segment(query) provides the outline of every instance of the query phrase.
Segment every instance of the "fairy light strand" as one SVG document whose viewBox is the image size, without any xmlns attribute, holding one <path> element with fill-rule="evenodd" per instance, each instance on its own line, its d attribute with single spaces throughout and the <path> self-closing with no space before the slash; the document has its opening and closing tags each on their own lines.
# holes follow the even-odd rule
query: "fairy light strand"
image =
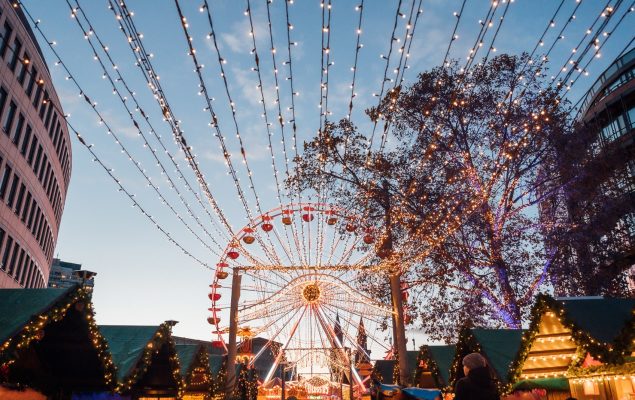
<svg viewBox="0 0 635 400">
<path fill-rule="evenodd" d="M 167 200 L 156 185 L 152 181 L 140 162 L 132 155 L 122 142 L 114 129 L 109 124 L 97 107 L 97 103 L 91 100 L 61 57 L 41 28 L 39 23 L 36 22 L 26 8 L 22 5 L 23 11 L 29 18 L 37 31 L 48 45 L 50 50 L 55 56 L 59 65 L 63 67 L 69 81 L 72 82 L 80 93 L 80 97 L 87 103 L 99 119 L 100 124 L 104 125 L 108 134 L 112 136 L 121 151 L 135 167 L 147 182 L 148 186 L 152 188 L 159 198 L 177 218 L 183 224 L 187 230 L 191 232 L 202 245 L 210 251 L 216 254 L 219 254 L 213 249 L 200 237 Z M 88 33 L 80 24 L 80 27 L 84 33 L 85 37 L 89 37 Z M 101 67 L 105 70 L 103 63 Z M 153 222 L 156 223 L 153 218 Z"/>
<path fill-rule="evenodd" d="M 217 241 L 213 235 L 205 228 L 196 216 L 162 163 L 156 154 L 156 150 L 152 149 L 151 145 L 133 115 L 125 99 L 117 87 L 114 81 L 92 41 L 93 36 L 98 42 L 110 61 L 113 70 L 117 71 L 118 75 L 117 80 L 124 81 L 116 65 L 108 53 L 107 48 L 103 43 L 90 23 L 78 2 L 76 7 L 73 7 L 68 0 L 66 2 L 72 13 L 72 19 L 74 19 L 83 33 L 93 52 L 94 59 L 98 61 L 103 72 L 103 77 L 107 78 L 113 90 L 120 102 L 126 110 L 132 123 L 136 129 L 138 134 L 143 139 L 143 146 L 149 150 L 160 169 L 162 174 L 165 175 L 170 188 L 174 190 L 190 216 L 196 221 L 199 226 L 218 248 L 222 250 L 222 246 Z M 160 198 L 183 223 L 185 223 L 180 216 L 164 196 L 158 193 Z M 80 11 L 88 25 L 88 31 L 84 26 L 79 19 L 77 11 Z M 188 224 L 187 229 L 198 237 L 197 235 Z M 159 191 L 157 185 L 151 184 L 156 192 Z M 174 161 L 172 155 L 167 153 L 169 158 Z M 130 95 L 132 93 L 126 83 Z M 180 176 L 185 179 L 181 172 Z M 216 251 L 213 253 L 219 255 Z"/>
<path fill-rule="evenodd" d="M 122 33 L 126 38 L 128 44 L 136 61 L 135 64 L 139 69 L 144 77 L 149 88 L 153 94 L 166 122 L 170 126 L 173 136 L 175 142 L 183 152 L 188 163 L 195 175 L 198 183 L 215 213 L 229 234 L 233 236 L 233 230 L 219 205 L 211 192 L 202 172 L 201 172 L 191 147 L 187 145 L 187 142 L 183 132 L 180 127 L 179 121 L 175 118 L 173 113 L 161 86 L 157 75 L 139 34 L 131 18 L 124 1 L 117 1 L 109 0 L 109 8 L 113 13 Z"/>
</svg>

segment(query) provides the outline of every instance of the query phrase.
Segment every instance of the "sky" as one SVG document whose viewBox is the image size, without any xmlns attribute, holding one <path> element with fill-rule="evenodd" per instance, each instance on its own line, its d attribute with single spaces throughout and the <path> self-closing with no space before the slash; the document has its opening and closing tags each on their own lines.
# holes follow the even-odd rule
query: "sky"
<svg viewBox="0 0 635 400">
<path fill-rule="evenodd" d="M 210 303 L 207 297 L 219 254 L 228 243 L 227 234 L 217 232 L 195 197 L 206 200 L 171 133 L 139 69 L 107 1 L 79 1 L 79 5 L 89 19 L 96 35 L 100 38 L 157 132 L 194 190 L 189 192 L 145 123 L 141 127 L 196 217 L 211 232 L 209 237 L 189 214 L 166 180 L 104 75 L 67 3 L 76 8 L 76 0 L 23 0 L 26 10 L 33 16 L 83 91 L 98 106 L 103 123 L 82 97 L 57 59 L 40 35 L 36 33 L 47 59 L 57 92 L 70 123 L 79 131 L 98 156 L 136 200 L 175 241 L 209 268 L 185 254 L 140 211 L 73 136 L 73 168 L 55 256 L 97 273 L 93 298 L 99 324 L 157 324 L 168 319 L 180 321 L 174 329 L 176 335 L 211 340 L 211 329 L 206 320 Z M 206 13 L 198 11 L 203 1 L 179 1 L 201 64 L 204 81 L 209 93 L 250 211 L 254 216 L 259 214 L 254 191 L 262 212 L 279 206 L 266 125 L 263 121 L 257 74 L 254 70 L 247 1 L 210 0 L 210 8 L 225 73 L 254 186 L 251 190 L 213 42 Z M 233 230 L 240 230 L 249 220 L 226 166 L 214 131 L 208 124 L 210 118 L 191 59 L 174 0 L 128 0 L 128 4 L 160 80 L 166 96 L 214 196 Z M 289 6 L 291 29 L 293 76 L 298 145 L 314 136 L 320 125 L 320 84 L 322 52 L 322 11 L 319 0 L 297 0 Z M 402 42 L 412 1 L 365 0 L 352 120 L 367 135 L 373 130 L 363 110 L 377 104 L 386 66 L 397 5 L 406 18 L 397 18 L 396 35 Z M 331 122 L 347 116 L 356 44 L 359 1 L 331 1 L 330 53 L 328 110 Z M 404 76 L 406 85 L 416 80 L 417 73 L 442 64 L 462 0 L 423 0 Z M 510 4 L 495 42 L 496 54 L 531 52 L 559 5 L 560 0 L 516 0 Z M 270 48 L 266 1 L 250 0 L 256 43 L 276 165 L 282 180 L 285 167 L 281 132 L 277 120 L 276 94 Z M 589 64 L 588 75 L 577 80 L 567 96 L 574 104 L 631 39 L 635 16 L 631 12 L 613 32 L 613 28 L 630 2 L 623 3 L 607 27 L 608 36 L 600 36 L 601 54 Z M 550 74 L 559 70 L 607 2 L 598 0 L 584 0 L 556 43 L 547 66 Z M 286 122 L 291 120 L 289 68 L 282 63 L 288 59 L 284 0 L 274 0 L 270 7 L 279 78 L 280 101 Z M 449 57 L 464 62 L 491 4 L 485 0 L 468 0 L 462 13 Z M 578 3 L 574 0 L 562 0 L 562 7 L 537 54 L 542 54 L 553 42 Z M 120 143 L 157 186 L 175 212 L 166 207 L 122 149 Z M 506 5 L 502 2 L 484 41 L 489 44 Z M 288 158 L 292 158 L 292 133 L 288 123 L 284 131 Z M 387 78 L 393 78 L 398 53 L 395 44 Z M 176 212 L 202 240 L 178 220 Z M 411 332 L 409 337 L 417 337 L 419 347 L 424 339 Z M 481 49 L 477 57 L 483 57 L 487 49 Z M 109 134 L 106 125 L 118 136 Z"/>
</svg>

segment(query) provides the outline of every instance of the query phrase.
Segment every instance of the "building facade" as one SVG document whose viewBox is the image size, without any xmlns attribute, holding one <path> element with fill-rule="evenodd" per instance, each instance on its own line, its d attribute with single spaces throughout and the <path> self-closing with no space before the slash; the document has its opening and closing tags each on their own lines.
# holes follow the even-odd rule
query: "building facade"
<svg viewBox="0 0 635 400">
<path fill-rule="evenodd" d="M 63 261 L 57 258 L 53 258 L 49 274 L 48 285 L 49 288 L 68 288 L 79 284 L 88 290 L 92 290 L 94 283 L 94 278 L 97 274 L 91 271 L 83 270 L 81 264 Z"/>
<path fill-rule="evenodd" d="M 60 103 L 54 88 L 44 57 L 32 31 L 22 11 L 7 0 L 0 0 L 0 288 L 46 288 L 71 172 L 71 150 L 70 139 Z"/>
<path fill-rule="evenodd" d="M 578 117 L 579 127 L 570 137 L 560 143 L 558 161 L 563 190 L 559 205 L 552 207 L 546 215 L 549 221 L 562 220 L 567 228 L 562 231 L 555 230 L 554 243 L 561 243 L 561 234 L 567 235 L 567 248 L 559 248 L 559 256 L 563 265 L 568 265 L 569 271 L 556 279 L 561 280 L 554 283 L 557 295 L 617 295 L 634 294 L 633 276 L 635 261 L 635 48 L 617 59 L 599 77 L 583 99 Z"/>
</svg>

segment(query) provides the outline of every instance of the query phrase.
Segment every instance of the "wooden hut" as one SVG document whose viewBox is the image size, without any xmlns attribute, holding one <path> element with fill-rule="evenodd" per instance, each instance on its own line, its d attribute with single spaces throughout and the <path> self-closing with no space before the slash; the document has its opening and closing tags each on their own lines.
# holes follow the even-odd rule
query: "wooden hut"
<svg viewBox="0 0 635 400">
<path fill-rule="evenodd" d="M 179 398 L 183 396 L 184 385 L 181 376 L 181 371 L 171 331 L 172 322 L 169 321 L 157 326 L 100 325 L 99 329 L 107 342 L 114 362 L 117 368 L 117 392 L 135 397 L 170 398 Z"/>
<path fill-rule="evenodd" d="M 210 368 L 208 350 L 202 345 L 197 345 L 177 344 L 175 347 L 179 361 L 181 377 L 184 383 L 184 400 L 210 400 L 213 384 L 213 379 Z"/>
<path fill-rule="evenodd" d="M 27 395 L 35 399 L 38 392 L 50 397 L 80 397 L 82 393 L 109 392 L 114 389 L 116 371 L 105 342 L 95 323 L 90 295 L 80 286 L 63 289 L 0 289 L 0 380 L 1 385 L 0 397 L 18 399 Z M 26 388 L 34 388 L 37 392 L 22 390 Z"/>
<path fill-rule="evenodd" d="M 417 358 L 414 383 L 416 387 L 430 389 L 438 389 L 444 391 L 452 390 L 449 385 L 450 377 L 450 370 L 456 351 L 456 345 L 443 345 L 431 346 L 425 345 L 421 347 Z"/>
<path fill-rule="evenodd" d="M 510 372 L 513 388 L 517 390 L 540 388 L 548 399 L 560 400 L 571 396 L 581 400 L 591 399 L 596 400 L 623 399 L 635 396 L 635 363 L 633 357 L 635 333 L 635 299 L 589 298 L 589 297 L 558 299 L 545 295 L 540 295 L 531 313 L 530 327 L 524 336 L 520 350 Z"/>
</svg>

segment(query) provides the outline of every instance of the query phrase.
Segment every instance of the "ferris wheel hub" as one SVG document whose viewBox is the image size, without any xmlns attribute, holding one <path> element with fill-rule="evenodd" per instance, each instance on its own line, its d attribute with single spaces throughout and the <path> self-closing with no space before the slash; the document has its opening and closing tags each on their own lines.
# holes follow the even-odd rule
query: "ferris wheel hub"
<svg viewBox="0 0 635 400">
<path fill-rule="evenodd" d="M 320 297 L 321 293 L 320 289 L 317 283 L 313 283 L 306 285 L 303 289 L 302 293 L 304 300 L 308 303 L 314 303 L 318 301 Z"/>
</svg>

